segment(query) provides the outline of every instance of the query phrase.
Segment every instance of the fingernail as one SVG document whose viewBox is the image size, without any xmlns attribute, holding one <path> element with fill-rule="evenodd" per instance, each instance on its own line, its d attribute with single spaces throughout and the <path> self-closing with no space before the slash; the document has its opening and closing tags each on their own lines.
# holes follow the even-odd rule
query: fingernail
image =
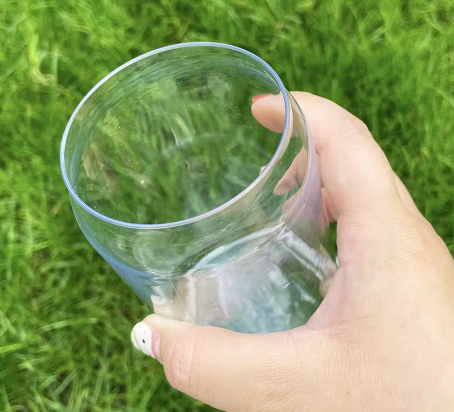
<svg viewBox="0 0 454 412">
<path fill-rule="evenodd" d="M 251 99 L 253 103 L 254 103 L 261 99 L 265 97 L 272 96 L 272 94 L 260 94 L 262 95 L 257 95 L 252 97 L 252 99 Z"/>
<path fill-rule="evenodd" d="M 274 194 L 279 196 L 282 195 L 289 193 L 292 189 L 292 187 L 288 185 L 284 184 L 279 184 L 275 187 L 274 192 Z"/>
<path fill-rule="evenodd" d="M 131 340 L 135 348 L 143 353 L 148 356 L 159 359 L 160 358 L 159 351 L 159 334 L 151 330 L 148 325 L 143 322 L 140 322 L 136 324 L 131 332 Z"/>
</svg>

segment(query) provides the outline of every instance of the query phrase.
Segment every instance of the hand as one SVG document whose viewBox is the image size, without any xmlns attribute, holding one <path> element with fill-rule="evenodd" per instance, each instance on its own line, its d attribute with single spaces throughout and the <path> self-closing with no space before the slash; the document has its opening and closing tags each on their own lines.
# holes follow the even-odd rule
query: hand
<svg viewBox="0 0 454 412">
<path fill-rule="evenodd" d="M 135 327 L 132 335 L 136 346 L 163 363 L 168 380 L 174 387 L 221 410 L 232 411 L 288 412 L 295 411 L 377 412 L 398 411 L 412 412 L 435 411 L 446 412 L 454 409 L 454 264 L 446 246 L 417 209 L 405 187 L 393 172 L 385 156 L 363 123 L 334 103 L 313 95 L 296 92 L 295 96 L 308 120 L 319 159 L 328 213 L 337 221 L 339 269 L 322 304 L 307 324 L 294 330 L 266 335 L 245 335 L 213 327 L 205 327 L 174 321 L 151 315 Z M 265 126 L 273 130 L 282 129 L 284 114 L 280 96 L 268 96 L 253 103 L 253 115 Z"/>
</svg>

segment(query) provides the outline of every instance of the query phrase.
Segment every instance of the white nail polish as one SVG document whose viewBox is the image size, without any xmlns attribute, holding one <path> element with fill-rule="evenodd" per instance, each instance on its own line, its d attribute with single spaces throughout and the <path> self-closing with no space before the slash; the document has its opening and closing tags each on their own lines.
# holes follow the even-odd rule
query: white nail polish
<svg viewBox="0 0 454 412">
<path fill-rule="evenodd" d="M 136 349 L 141 350 L 146 356 L 154 357 L 152 351 L 152 332 L 150 328 L 143 322 L 139 322 L 139 323 L 135 325 L 131 333 L 131 338 L 132 342 Z"/>
</svg>

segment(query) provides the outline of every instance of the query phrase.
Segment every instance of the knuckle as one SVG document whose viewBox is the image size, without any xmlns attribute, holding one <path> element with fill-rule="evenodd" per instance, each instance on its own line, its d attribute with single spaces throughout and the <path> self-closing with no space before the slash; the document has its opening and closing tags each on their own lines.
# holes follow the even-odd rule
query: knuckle
<svg viewBox="0 0 454 412">
<path fill-rule="evenodd" d="M 361 120 L 353 115 L 350 114 L 347 118 L 346 120 L 348 129 L 352 131 L 354 134 L 359 135 L 369 135 L 369 130 L 366 124 Z"/>
<path fill-rule="evenodd" d="M 167 379 L 171 386 L 178 390 L 196 397 L 197 396 L 198 388 L 197 381 L 195 377 L 195 361 L 194 363 L 197 333 L 187 333 L 173 343 L 169 351 L 168 360 L 164 367 Z"/>
<path fill-rule="evenodd" d="M 412 215 L 407 217 L 398 222 L 394 226 L 393 233 L 388 234 L 389 241 L 388 247 L 393 248 L 388 260 L 390 264 L 399 266 L 403 264 L 405 267 L 419 265 L 432 261 L 440 249 L 440 244 L 436 240 L 436 236 L 434 231 L 430 229 L 426 222 Z"/>
<path fill-rule="evenodd" d="M 404 244 L 407 248 L 413 258 L 417 259 L 420 257 L 429 256 L 432 254 L 434 246 L 437 246 L 434 243 L 434 237 L 426 223 L 417 218 L 412 216 L 410 220 L 412 224 L 408 233 L 408 235 Z"/>
</svg>

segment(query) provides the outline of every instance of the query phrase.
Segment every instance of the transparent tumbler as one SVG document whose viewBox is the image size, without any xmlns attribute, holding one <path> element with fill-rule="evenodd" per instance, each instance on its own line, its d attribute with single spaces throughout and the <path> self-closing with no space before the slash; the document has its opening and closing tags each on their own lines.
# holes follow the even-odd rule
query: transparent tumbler
<svg viewBox="0 0 454 412">
<path fill-rule="evenodd" d="M 71 204 L 79 226 L 90 243 L 150 309 L 163 316 L 204 325 L 213 325 L 243 332 L 260 333 L 290 329 L 304 324 L 321 302 L 324 289 L 337 269 L 325 247 L 327 224 L 324 212 L 318 162 L 301 110 L 276 73 L 266 62 L 248 51 L 230 45 L 214 43 L 186 43 L 162 48 L 137 57 L 115 70 L 98 83 L 79 104 L 69 121 L 63 136 L 60 159 L 63 178 L 71 196 Z M 273 94 L 274 107 L 267 103 L 263 94 Z M 266 128 L 271 119 L 280 126 Z"/>
</svg>

